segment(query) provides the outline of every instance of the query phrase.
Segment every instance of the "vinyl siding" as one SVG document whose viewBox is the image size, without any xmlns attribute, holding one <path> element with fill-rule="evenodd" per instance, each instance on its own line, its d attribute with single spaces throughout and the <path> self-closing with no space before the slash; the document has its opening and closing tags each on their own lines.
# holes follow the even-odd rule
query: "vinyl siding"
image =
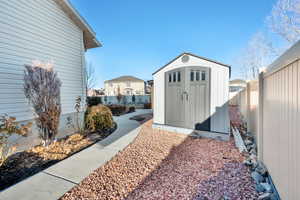
<svg viewBox="0 0 300 200">
<path fill-rule="evenodd" d="M 270 173 L 280 195 L 281 199 L 300 199 L 300 192 L 298 188 L 300 181 L 300 174 L 299 170 L 300 162 L 299 152 L 300 154 L 299 145 L 300 139 L 299 135 L 300 103 L 299 99 L 300 87 L 300 61 L 298 60 L 292 62 L 274 73 L 264 76 L 263 83 L 263 130 L 261 138 L 262 144 L 262 148 L 258 150 L 262 151 L 262 158 Z M 286 55 L 290 55 L 291 51 L 288 51 Z M 298 43 L 298 47 L 300 47 L 300 43 Z"/>
<path fill-rule="evenodd" d="M 54 63 L 54 70 L 58 72 L 58 75 L 62 82 L 61 92 L 62 114 L 72 113 L 74 110 L 75 97 L 80 96 L 85 97 L 85 91 L 83 75 L 84 59 L 83 33 L 61 9 L 53 0 L 0 0 L 0 115 L 6 113 L 17 118 L 18 121 L 28 120 L 33 118 L 33 112 L 26 99 L 23 92 L 23 76 L 24 64 L 31 64 L 33 60 L 50 61 Z"/>
</svg>

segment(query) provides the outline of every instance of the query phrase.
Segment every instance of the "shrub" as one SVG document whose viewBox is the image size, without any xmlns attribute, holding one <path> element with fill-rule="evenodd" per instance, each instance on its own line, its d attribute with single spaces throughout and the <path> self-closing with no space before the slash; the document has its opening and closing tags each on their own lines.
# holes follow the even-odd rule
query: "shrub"
<svg viewBox="0 0 300 200">
<path fill-rule="evenodd" d="M 30 65 L 25 65 L 24 76 L 24 93 L 26 97 L 32 105 L 35 113 L 38 116 L 35 120 L 40 133 L 41 138 L 43 139 L 44 145 L 49 145 L 55 138 L 58 132 L 58 128 L 60 119 L 61 109 L 60 96 L 60 92 L 61 82 L 56 73 L 53 69 L 53 65 L 50 63 L 45 64 L 37 61 Z"/>
<path fill-rule="evenodd" d="M 87 104 L 89 107 L 94 106 L 101 104 L 102 104 L 102 102 L 101 97 L 87 97 Z"/>
<path fill-rule="evenodd" d="M 134 94 L 132 96 L 132 100 L 133 104 L 135 104 L 136 98 Z"/>
<path fill-rule="evenodd" d="M 8 143 L 8 139 L 11 135 L 16 134 L 22 136 L 27 136 L 27 134 L 29 131 L 32 125 L 32 123 L 30 122 L 24 125 L 19 125 L 19 123 L 14 121 L 17 119 L 13 117 L 9 117 L 8 115 L 5 115 L 0 117 L 0 166 L 2 165 L 12 151 L 14 151 L 14 150 Z"/>
<path fill-rule="evenodd" d="M 103 105 L 99 105 L 97 106 L 93 106 L 87 109 L 86 115 L 85 118 L 86 128 L 93 132 L 98 131 L 108 130 L 112 128 L 113 128 L 114 124 L 112 114 L 109 108 Z"/>
<path fill-rule="evenodd" d="M 144 109 L 151 109 L 151 103 L 145 103 L 144 105 Z"/>
<path fill-rule="evenodd" d="M 134 106 L 130 106 L 129 109 L 128 113 L 136 112 L 135 111 L 135 107 Z"/>
<path fill-rule="evenodd" d="M 126 106 L 122 105 L 108 105 L 109 108 L 114 116 L 118 116 L 123 114 L 126 113 Z"/>
</svg>

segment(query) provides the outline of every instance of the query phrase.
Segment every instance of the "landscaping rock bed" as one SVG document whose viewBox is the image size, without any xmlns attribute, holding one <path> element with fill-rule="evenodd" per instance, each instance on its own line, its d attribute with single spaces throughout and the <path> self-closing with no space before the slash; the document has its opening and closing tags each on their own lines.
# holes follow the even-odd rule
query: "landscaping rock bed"
<svg viewBox="0 0 300 200">
<path fill-rule="evenodd" d="M 40 145 L 32 148 L 26 151 L 16 153 L 9 157 L 1 167 L 0 165 L 0 191 L 38 172 L 43 170 L 56 163 L 70 156 L 99 141 L 103 139 L 112 133 L 116 128 L 116 123 L 113 129 L 106 131 L 102 133 L 92 133 L 83 135 L 81 134 L 74 134 L 65 138 L 59 140 L 53 143 L 47 147 Z"/>
<path fill-rule="evenodd" d="M 141 131 L 135 141 L 129 145 L 126 149 L 119 153 L 110 161 L 92 173 L 79 184 L 61 198 L 62 200 L 93 199 L 176 199 L 201 199 L 202 192 L 216 189 L 214 193 L 210 194 L 211 199 L 218 199 L 224 195 L 228 195 L 228 197 L 233 199 L 238 195 L 242 195 L 237 199 L 256 199 L 257 195 L 254 182 L 251 178 L 249 170 L 241 163 L 244 158 L 234 146 L 234 141 L 225 142 L 208 139 L 196 139 L 180 134 L 172 133 L 160 130 L 152 129 L 152 121 L 148 121 L 143 126 Z M 227 184 L 222 188 L 223 182 Z M 234 185 L 230 184 L 235 181 Z"/>
<path fill-rule="evenodd" d="M 223 168 L 219 171 L 217 175 L 211 178 L 200 183 L 198 187 L 198 193 L 194 200 L 202 200 L 206 199 L 206 200 L 235 199 L 243 200 L 256 199 L 258 198 L 258 194 L 255 190 L 255 185 L 253 181 L 249 175 L 250 173 L 249 168 L 241 163 L 237 162 L 228 162 L 230 163 L 225 163 Z"/>
</svg>

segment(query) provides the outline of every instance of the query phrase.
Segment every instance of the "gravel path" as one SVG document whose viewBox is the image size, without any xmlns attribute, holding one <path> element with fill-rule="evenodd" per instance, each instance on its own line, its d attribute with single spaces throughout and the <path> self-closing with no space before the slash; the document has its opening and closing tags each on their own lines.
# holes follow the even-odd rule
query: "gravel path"
<svg viewBox="0 0 300 200">
<path fill-rule="evenodd" d="M 253 200 L 258 198 L 258 194 L 255 190 L 255 185 L 252 179 L 249 175 L 250 172 L 248 167 L 247 167 L 241 163 L 235 162 L 231 162 L 229 163 L 225 163 L 224 167 L 221 169 L 217 175 L 211 178 L 200 183 L 198 187 L 198 193 L 194 199 L 195 200 L 219 200 L 223 197 L 227 197 L 232 200 L 240 199 L 243 200 L 249 200 L 253 199 Z"/>
<path fill-rule="evenodd" d="M 105 165 L 96 170 L 79 184 L 61 198 L 65 200 L 76 199 L 154 199 L 195 199 L 198 193 L 198 200 L 203 191 L 208 190 L 214 190 L 216 181 L 206 182 L 216 177 L 226 177 L 227 173 L 221 176 L 223 169 L 229 166 L 231 172 L 236 166 L 230 163 L 236 163 L 240 165 L 242 158 L 237 149 L 236 150 L 232 142 L 224 142 L 207 139 L 195 139 L 179 134 L 156 130 L 151 129 L 152 120 L 143 125 L 142 129 L 136 140 L 123 151 L 119 153 L 110 161 Z M 243 181 L 239 188 L 240 194 L 248 191 L 252 193 L 253 183 L 250 177 L 249 171 L 241 166 L 237 170 L 231 173 L 241 175 Z M 209 197 L 216 197 L 225 192 L 217 187 L 217 196 L 213 194 Z M 238 188 L 233 186 L 226 189 L 230 190 Z M 235 197 L 229 192 L 227 197 Z M 228 180 L 234 181 L 229 174 Z M 216 184 L 223 184 L 220 181 Z M 235 185 L 239 184 L 235 181 Z"/>
</svg>

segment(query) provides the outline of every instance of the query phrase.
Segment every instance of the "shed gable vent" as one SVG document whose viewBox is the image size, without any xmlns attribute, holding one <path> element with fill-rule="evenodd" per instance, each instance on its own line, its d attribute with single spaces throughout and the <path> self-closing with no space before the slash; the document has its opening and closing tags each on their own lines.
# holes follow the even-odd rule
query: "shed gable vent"
<svg viewBox="0 0 300 200">
<path fill-rule="evenodd" d="M 181 59 L 181 60 L 183 63 L 187 63 L 189 60 L 189 56 L 187 55 L 183 55 Z"/>
</svg>

